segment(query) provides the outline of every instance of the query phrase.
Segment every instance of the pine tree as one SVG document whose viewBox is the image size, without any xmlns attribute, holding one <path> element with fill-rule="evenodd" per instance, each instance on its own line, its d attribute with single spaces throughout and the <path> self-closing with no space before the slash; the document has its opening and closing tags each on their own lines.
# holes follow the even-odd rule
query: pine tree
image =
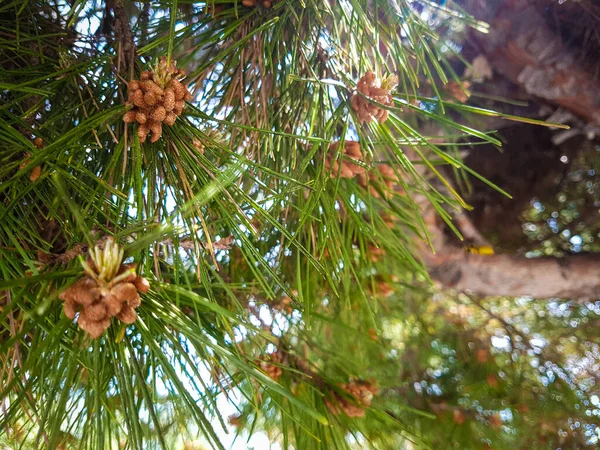
<svg viewBox="0 0 600 450">
<path fill-rule="evenodd" d="M 468 177 L 487 181 L 463 163 L 457 144 L 502 144 L 493 132 L 471 125 L 479 117 L 519 118 L 466 104 L 471 86 L 452 69 L 453 48 L 408 0 L 143 1 L 9 0 L 0 5 L 0 97 L 0 356 L 1 442 L 12 448 L 192 448 L 194 440 L 212 448 L 224 448 L 224 430 L 244 436 L 261 431 L 287 449 L 382 448 L 514 448 L 559 444 L 564 418 L 583 415 L 577 408 L 588 381 L 571 377 L 565 352 L 531 347 L 529 338 L 568 329 L 570 321 L 556 313 L 551 322 L 537 320 L 535 305 L 497 302 L 489 306 L 475 297 L 435 293 L 427 267 L 432 250 L 442 241 L 430 225 L 440 222 L 457 235 L 464 231 L 451 220 L 468 206 L 457 187 Z M 485 31 L 486 26 L 458 10 L 428 5 L 442 24 Z M 490 348 L 491 320 L 501 326 L 522 357 L 516 365 L 503 346 Z M 533 368 L 541 353 L 550 362 L 545 382 Z M 589 443 L 591 420 L 580 422 L 587 430 L 569 439 Z M 570 354 L 586 354 L 583 337 Z M 433 125 L 443 131 L 443 137 L 422 131 Z M 548 380 L 558 376 L 565 380 L 546 389 Z M 238 412 L 226 416 L 223 402 Z"/>
</svg>

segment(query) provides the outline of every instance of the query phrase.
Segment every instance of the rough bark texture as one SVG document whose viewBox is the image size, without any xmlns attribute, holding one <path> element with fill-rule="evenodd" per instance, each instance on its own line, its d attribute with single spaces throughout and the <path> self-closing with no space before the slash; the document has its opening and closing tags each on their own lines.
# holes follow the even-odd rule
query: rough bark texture
<svg viewBox="0 0 600 450">
<path fill-rule="evenodd" d="M 539 0 L 461 0 L 462 7 L 478 19 L 490 23 L 489 35 L 473 31 L 469 44 L 473 45 L 474 56 L 483 54 L 498 76 L 483 86 L 490 94 L 514 97 L 511 86 L 520 88 L 523 95 L 568 110 L 592 126 L 600 124 L 600 82 L 590 65 L 582 64 L 581 43 L 571 46 L 558 26 L 552 25 L 549 16 L 558 3 Z M 535 298 L 569 298 L 582 301 L 600 299 L 600 255 L 576 255 L 563 258 L 544 258 L 532 259 L 508 254 L 476 255 L 465 252 L 461 243 L 449 234 L 430 206 L 423 198 L 420 205 L 436 254 L 432 254 L 429 247 L 422 246 L 419 251 L 433 278 L 442 287 L 479 296 L 531 296 Z M 486 245 L 484 234 L 496 230 L 501 241 L 518 240 L 524 237 L 518 217 L 532 197 L 554 196 L 557 180 L 568 171 L 569 166 L 560 162 L 560 154 L 573 155 L 582 149 L 581 139 L 570 139 L 568 147 L 554 142 L 555 134 L 545 130 L 521 126 L 505 131 L 506 145 L 504 154 L 493 149 L 479 148 L 466 158 L 466 164 L 514 195 L 513 200 L 503 198 L 480 183 L 474 182 L 474 196 L 467 201 L 476 207 L 473 213 L 454 214 L 454 221 L 467 241 L 476 245 Z M 571 17 L 587 2 L 571 2 Z M 498 82 L 511 82 L 498 94 Z M 584 59 L 598 59 L 588 53 Z"/>
<path fill-rule="evenodd" d="M 441 253 L 432 257 L 426 257 L 432 278 L 444 287 L 481 296 L 507 296 L 511 297 L 528 296 L 541 299 L 548 298 L 569 298 L 581 300 L 594 300 L 600 298 L 600 256 L 579 255 L 562 258 L 545 258 L 529 259 L 524 257 L 508 255 L 495 255 L 485 256 L 468 254 L 457 249 L 454 251 Z"/>
<path fill-rule="evenodd" d="M 490 34 L 473 33 L 472 36 L 494 69 L 532 95 L 567 109 L 590 123 L 600 124 L 600 84 L 594 74 L 584 68 L 575 52 L 565 44 L 559 32 L 548 25 L 544 13 L 544 8 L 539 3 L 528 0 L 516 0 L 474 1 L 464 1 L 465 8 L 477 18 L 488 22 L 491 27 Z"/>
</svg>

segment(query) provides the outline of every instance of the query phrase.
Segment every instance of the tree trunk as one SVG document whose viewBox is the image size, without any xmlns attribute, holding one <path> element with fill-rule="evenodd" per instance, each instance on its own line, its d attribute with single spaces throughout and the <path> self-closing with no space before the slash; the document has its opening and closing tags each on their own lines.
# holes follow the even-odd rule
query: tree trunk
<svg viewBox="0 0 600 450">
<path fill-rule="evenodd" d="M 494 3 L 469 0 L 463 0 L 463 6 L 478 19 L 488 22 L 491 28 L 489 34 L 475 32 L 470 35 L 494 69 L 532 95 L 567 109 L 589 123 L 600 124 L 600 84 L 596 76 L 582 64 L 581 55 L 565 43 L 558 29 L 554 29 L 549 26 L 546 17 L 549 2 L 532 2 L 528 0 L 500 0 Z M 584 8 L 578 12 L 584 14 Z"/>
<path fill-rule="evenodd" d="M 594 300 L 600 298 L 600 257 L 593 255 L 576 255 L 563 258 L 539 258 L 533 259 L 509 255 L 495 255 L 485 256 L 466 253 L 459 248 L 452 252 L 429 256 L 424 258 L 430 269 L 431 276 L 445 288 L 449 288 L 483 297 L 490 296 L 507 296 L 511 297 L 530 296 L 538 299 L 551 298 L 570 298 L 578 300 Z"/>
</svg>

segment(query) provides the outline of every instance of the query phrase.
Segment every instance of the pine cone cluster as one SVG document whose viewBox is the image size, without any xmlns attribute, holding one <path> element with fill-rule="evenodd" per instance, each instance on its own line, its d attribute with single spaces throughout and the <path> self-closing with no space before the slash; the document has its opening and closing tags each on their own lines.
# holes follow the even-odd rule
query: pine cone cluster
<svg viewBox="0 0 600 450">
<path fill-rule="evenodd" d="M 344 141 L 343 158 L 339 161 L 334 159 L 340 142 L 331 143 L 329 150 L 325 160 L 325 168 L 327 172 L 331 170 L 330 177 L 335 179 L 338 175 L 342 178 L 353 178 L 357 175 L 365 173 L 365 168 L 355 163 L 351 162 L 353 160 L 362 162 L 363 160 L 360 145 L 357 141 Z"/>
<path fill-rule="evenodd" d="M 367 381 L 352 381 L 348 383 L 343 383 L 339 385 L 347 394 L 347 396 L 340 395 L 332 391 L 332 398 L 325 400 L 327 406 L 332 414 L 337 415 L 343 412 L 350 417 L 364 417 L 366 408 L 370 407 L 373 396 L 378 393 L 378 389 L 375 384 Z"/>
<path fill-rule="evenodd" d="M 137 133 L 141 142 L 145 142 L 147 136 L 151 133 L 150 141 L 154 143 L 161 137 L 163 124 L 172 126 L 179 115 L 181 115 L 186 101 L 191 99 L 191 94 L 185 85 L 180 81 L 185 75 L 185 70 L 177 69 L 174 62 L 167 66 L 167 59 L 162 57 L 153 71 L 146 70 L 141 73 L 140 80 L 131 80 L 128 85 L 129 95 L 127 104 L 134 107 L 123 116 L 124 123 L 138 123 Z"/>
<path fill-rule="evenodd" d="M 137 315 L 135 308 L 141 304 L 139 292 L 146 293 L 150 290 L 148 281 L 135 273 L 135 264 L 121 264 L 123 256 L 123 251 L 112 239 L 108 239 L 103 243 L 98 244 L 90 251 L 90 255 L 84 264 L 85 275 L 58 296 L 64 301 L 63 308 L 65 314 L 69 319 L 74 319 L 79 311 L 78 325 L 94 339 L 100 337 L 110 325 L 111 318 L 116 316 L 122 323 L 130 324 L 136 321 Z"/>
<path fill-rule="evenodd" d="M 277 351 L 265 357 L 261 357 L 260 366 L 263 371 L 276 382 L 281 375 L 283 371 L 280 365 L 285 364 L 287 359 L 283 353 Z"/>
<path fill-rule="evenodd" d="M 382 105 L 393 106 L 393 99 L 390 93 L 397 84 L 398 80 L 395 75 L 391 75 L 381 80 L 370 70 L 357 82 L 357 92 L 353 94 L 350 100 L 352 107 L 357 113 L 360 123 L 370 123 L 375 118 L 378 122 L 382 123 L 386 121 L 388 117 L 388 111 L 372 102 L 372 99 Z"/>
<path fill-rule="evenodd" d="M 358 174 L 357 178 L 359 185 L 366 189 L 369 188 L 371 195 L 377 198 L 381 198 L 376 186 L 379 186 L 385 194 L 395 190 L 398 180 L 398 176 L 392 167 L 386 164 L 381 164 L 377 166 L 377 170 L 371 170 L 368 174 L 364 173 Z"/>
</svg>

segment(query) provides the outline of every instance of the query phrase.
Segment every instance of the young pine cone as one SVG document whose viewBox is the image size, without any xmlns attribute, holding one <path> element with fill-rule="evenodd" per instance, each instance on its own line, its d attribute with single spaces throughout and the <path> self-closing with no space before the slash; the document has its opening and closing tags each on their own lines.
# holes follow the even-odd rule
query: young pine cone
<svg viewBox="0 0 600 450">
<path fill-rule="evenodd" d="M 367 381 L 352 381 L 349 383 L 343 383 L 339 385 L 347 394 L 347 396 L 340 395 L 332 391 L 332 398 L 325 400 L 327 406 L 332 414 L 337 415 L 343 412 L 350 417 L 364 417 L 366 408 L 370 407 L 373 396 L 377 394 L 378 390 L 375 384 Z"/>
<path fill-rule="evenodd" d="M 342 178 L 352 178 L 359 174 L 365 174 L 365 168 L 352 162 L 352 160 L 363 161 L 359 143 L 355 141 L 345 141 L 344 146 L 343 155 L 340 161 L 334 159 L 339 145 L 339 142 L 332 143 L 329 148 L 329 152 L 326 157 L 324 166 L 326 171 L 330 171 L 330 177 L 335 179 L 338 175 Z"/>
<path fill-rule="evenodd" d="M 381 198 L 376 186 L 380 187 L 386 195 L 395 190 L 398 181 L 398 177 L 395 171 L 391 166 L 385 164 L 381 164 L 377 167 L 377 171 L 373 170 L 368 173 L 362 173 L 357 175 L 358 184 L 367 190 L 367 186 L 371 195 L 376 198 Z"/>
<path fill-rule="evenodd" d="M 373 100 L 383 105 L 389 106 L 393 106 L 393 99 L 390 93 L 397 84 L 398 80 L 395 75 L 391 75 L 381 80 L 370 70 L 357 82 L 357 91 L 350 99 L 352 108 L 357 112 L 360 123 L 370 123 L 374 117 L 381 123 L 385 122 L 388 117 L 388 111 L 372 102 Z"/>
<path fill-rule="evenodd" d="M 179 80 L 185 76 L 185 72 L 181 69 L 177 69 L 173 61 L 169 66 L 164 56 L 159 61 L 154 70 L 141 72 L 140 80 L 131 80 L 128 85 L 129 93 L 127 104 L 134 106 L 123 117 L 124 123 L 138 123 L 137 133 L 141 143 L 146 141 L 147 135 L 151 133 L 150 142 L 156 142 L 161 137 L 163 123 L 171 127 L 182 112 L 186 101 L 191 99 L 191 94 L 185 85 Z"/>
<path fill-rule="evenodd" d="M 74 319 L 79 311 L 78 325 L 94 339 L 100 337 L 110 325 L 111 318 L 116 316 L 119 320 L 126 324 L 131 324 L 138 318 L 135 310 L 141 303 L 139 292 L 146 294 L 149 290 L 149 284 L 146 279 L 135 274 L 135 265 L 122 264 L 123 251 L 111 238 L 91 249 L 88 259 L 84 264 L 85 275 L 58 296 L 64 302 L 63 307 L 65 315 L 70 319 Z"/>
</svg>

